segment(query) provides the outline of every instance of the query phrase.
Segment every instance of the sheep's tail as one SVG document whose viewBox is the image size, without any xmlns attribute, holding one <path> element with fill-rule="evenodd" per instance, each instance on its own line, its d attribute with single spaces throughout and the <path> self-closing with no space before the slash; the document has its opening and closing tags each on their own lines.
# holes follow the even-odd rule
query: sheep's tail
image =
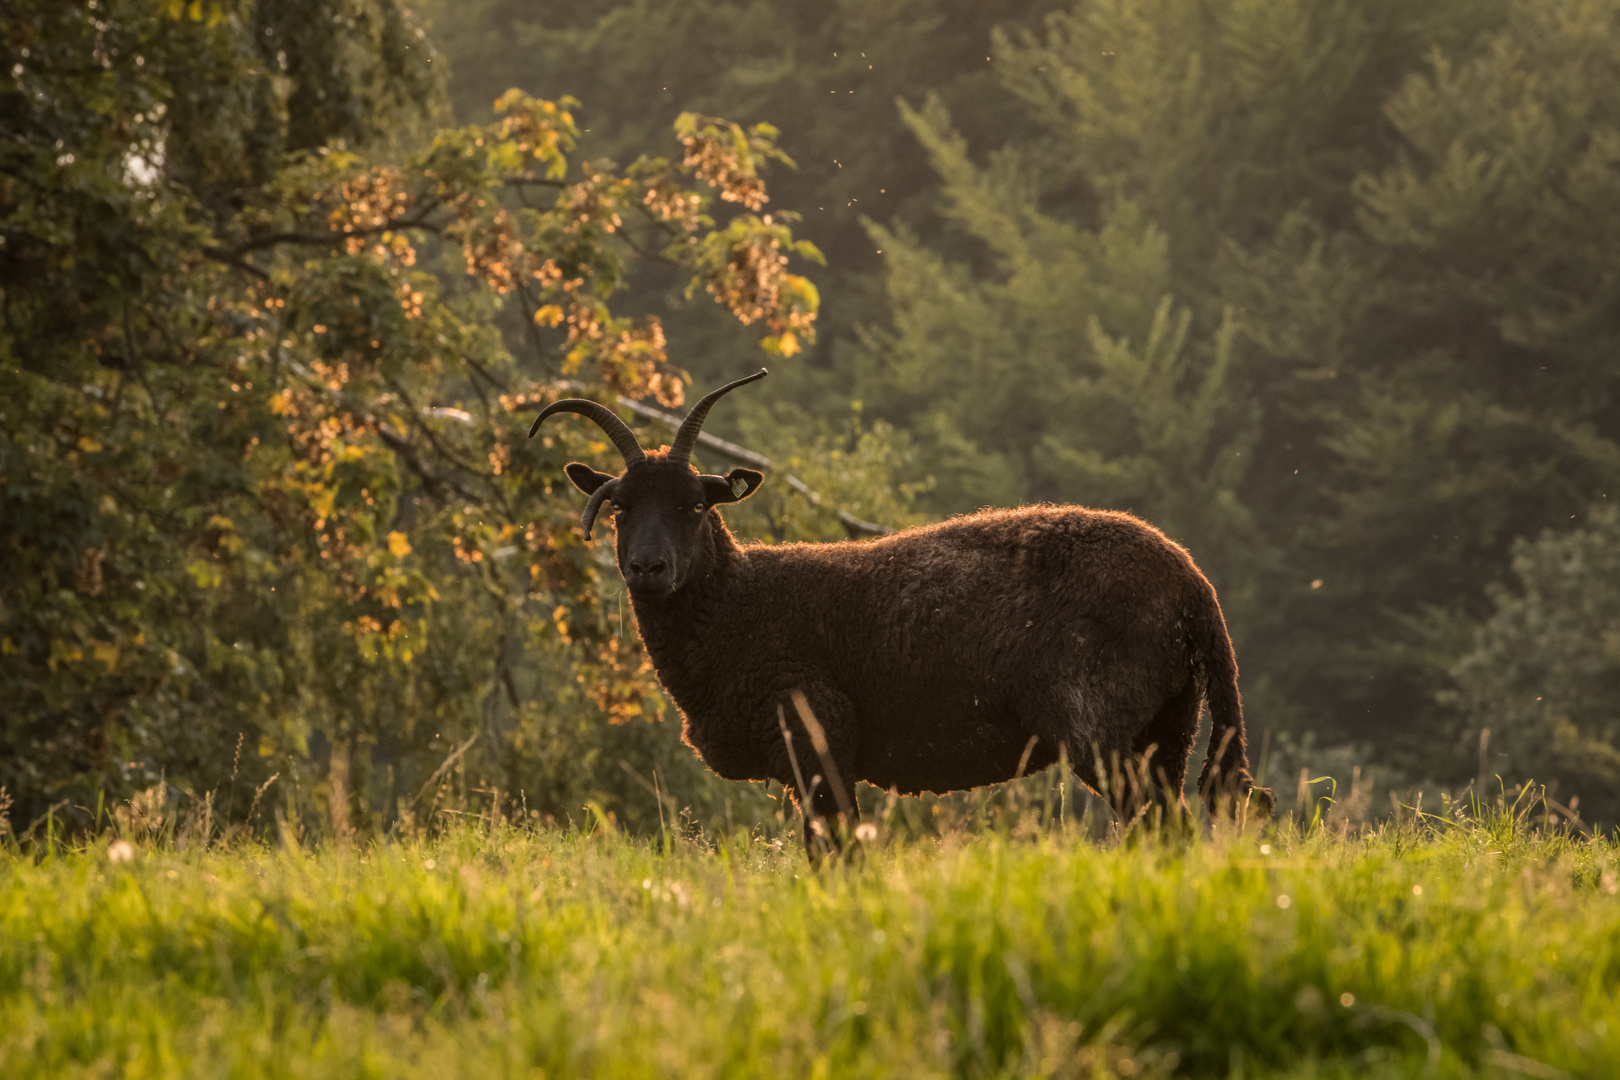
<svg viewBox="0 0 1620 1080">
<path fill-rule="evenodd" d="M 1212 722 L 1209 750 L 1197 784 L 1201 798 L 1212 813 L 1223 803 L 1231 804 L 1231 809 L 1239 814 L 1246 803 L 1251 814 L 1257 810 L 1264 816 L 1270 816 L 1276 802 L 1270 789 L 1256 788 L 1248 767 L 1244 720 L 1235 654 L 1218 601 L 1210 588 L 1202 611 L 1192 621 L 1191 633 L 1194 655 L 1203 675 L 1205 696 Z"/>
</svg>

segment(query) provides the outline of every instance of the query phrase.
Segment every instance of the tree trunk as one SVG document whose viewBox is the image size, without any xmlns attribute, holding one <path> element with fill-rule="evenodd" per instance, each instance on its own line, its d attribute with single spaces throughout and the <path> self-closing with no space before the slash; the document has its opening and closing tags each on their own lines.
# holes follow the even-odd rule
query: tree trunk
<svg viewBox="0 0 1620 1080">
<path fill-rule="evenodd" d="M 349 812 L 350 771 L 354 737 L 350 734 L 332 739 L 329 778 L 330 783 L 329 806 L 332 830 L 335 842 L 340 845 L 347 845 L 353 836 Z"/>
</svg>

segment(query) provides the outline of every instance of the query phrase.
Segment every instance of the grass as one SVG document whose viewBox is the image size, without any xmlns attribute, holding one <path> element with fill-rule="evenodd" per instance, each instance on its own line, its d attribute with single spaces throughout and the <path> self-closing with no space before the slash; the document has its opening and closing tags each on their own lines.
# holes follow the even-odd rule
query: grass
<svg viewBox="0 0 1620 1080">
<path fill-rule="evenodd" d="M 812 871 L 797 848 L 742 833 L 720 842 L 640 842 L 612 833 L 470 824 L 436 838 L 335 849 L 241 843 L 184 850 L 174 842 L 114 849 L 106 838 L 79 849 L 0 856 L 0 1076 L 25 1077 L 1112 1076 L 1602 1076 L 1620 1059 L 1620 850 L 1613 842 L 1529 829 L 1524 817 L 1411 819 L 1355 837 L 1286 827 L 1177 842 L 1132 838 L 1099 845 L 1071 829 L 960 831 L 932 840 L 883 839 L 850 863 Z"/>
</svg>

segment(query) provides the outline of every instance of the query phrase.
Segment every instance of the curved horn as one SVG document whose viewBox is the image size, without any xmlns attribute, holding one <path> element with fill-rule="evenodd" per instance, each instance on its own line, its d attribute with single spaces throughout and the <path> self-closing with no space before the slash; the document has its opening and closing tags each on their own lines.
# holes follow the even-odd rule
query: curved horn
<svg viewBox="0 0 1620 1080">
<path fill-rule="evenodd" d="M 616 479 L 602 485 L 592 494 L 582 515 L 581 522 L 586 539 L 590 540 L 595 519 L 604 501 L 612 497 L 618 485 L 618 480 Z"/>
<path fill-rule="evenodd" d="M 621 454 L 627 467 L 639 463 L 645 459 L 645 453 L 630 428 L 610 409 L 594 400 L 570 398 L 557 401 L 543 409 L 532 426 L 528 437 L 533 438 L 544 420 L 558 412 L 573 412 L 591 419 L 603 429 Z"/>
<path fill-rule="evenodd" d="M 769 371 L 763 368 L 754 374 L 721 387 L 704 396 L 690 411 L 680 426 L 668 455 L 669 460 L 683 464 L 688 461 L 708 413 L 714 403 L 732 390 L 765 377 Z"/>
</svg>

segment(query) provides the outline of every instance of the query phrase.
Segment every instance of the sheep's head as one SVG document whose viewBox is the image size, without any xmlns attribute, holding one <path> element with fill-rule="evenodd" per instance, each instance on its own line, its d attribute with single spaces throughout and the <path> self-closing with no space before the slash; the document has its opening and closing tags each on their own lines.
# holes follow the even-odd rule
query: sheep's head
<svg viewBox="0 0 1620 1080">
<path fill-rule="evenodd" d="M 684 584 L 705 549 L 713 507 L 747 498 L 764 481 L 761 472 L 739 467 L 725 476 L 698 473 L 688 461 L 710 407 L 727 392 L 766 376 L 765 368 L 755 374 L 722 387 L 703 397 L 686 417 L 667 451 L 645 452 L 627 425 L 608 407 L 587 399 L 564 399 L 545 407 L 530 430 L 531 438 L 545 419 L 558 412 L 573 412 L 587 417 L 601 426 L 625 459 L 625 471 L 616 477 L 575 461 L 565 468 L 569 478 L 589 499 L 581 520 L 587 538 L 604 503 L 615 513 L 618 566 L 631 592 L 648 600 L 669 597 Z"/>
</svg>

